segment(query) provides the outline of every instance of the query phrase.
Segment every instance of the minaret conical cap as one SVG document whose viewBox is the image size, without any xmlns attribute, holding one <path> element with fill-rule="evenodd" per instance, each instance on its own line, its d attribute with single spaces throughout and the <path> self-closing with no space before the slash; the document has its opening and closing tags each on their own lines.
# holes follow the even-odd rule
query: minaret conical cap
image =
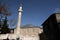
<svg viewBox="0 0 60 40">
<path fill-rule="evenodd" d="M 21 12 L 22 12 L 22 1 L 20 0 L 20 6 L 18 11 Z"/>
</svg>

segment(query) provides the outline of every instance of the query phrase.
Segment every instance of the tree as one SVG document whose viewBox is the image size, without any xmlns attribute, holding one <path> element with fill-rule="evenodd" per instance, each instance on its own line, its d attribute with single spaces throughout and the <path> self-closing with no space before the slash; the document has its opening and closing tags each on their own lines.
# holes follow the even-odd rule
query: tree
<svg viewBox="0 0 60 40">
<path fill-rule="evenodd" d="M 2 34 L 10 33 L 10 28 L 9 30 L 8 25 L 7 22 L 8 22 L 7 17 L 11 15 L 8 11 L 5 5 L 0 5 L 0 24 L 1 30 L 0 30 Z M 3 20 L 1 19 L 4 18 Z"/>
<path fill-rule="evenodd" d="M 4 21 L 2 29 L 2 34 L 10 33 L 10 28 L 9 30 L 7 22 L 7 18 L 6 16 L 4 20 L 3 23 Z"/>
</svg>

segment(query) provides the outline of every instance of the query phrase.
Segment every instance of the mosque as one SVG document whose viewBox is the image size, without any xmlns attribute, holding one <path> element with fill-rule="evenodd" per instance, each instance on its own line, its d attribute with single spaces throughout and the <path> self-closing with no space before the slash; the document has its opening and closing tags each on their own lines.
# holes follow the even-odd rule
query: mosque
<svg viewBox="0 0 60 40">
<path fill-rule="evenodd" d="M 0 35 L 0 40 L 40 40 L 39 34 L 43 32 L 42 28 L 41 28 L 37 26 L 31 27 L 32 26 L 26 27 L 22 27 L 20 26 L 21 22 L 21 17 L 23 9 L 22 11 L 22 5 L 20 5 L 18 12 L 18 18 L 17 27 L 13 29 L 11 29 L 11 33 L 1 34 Z"/>
</svg>

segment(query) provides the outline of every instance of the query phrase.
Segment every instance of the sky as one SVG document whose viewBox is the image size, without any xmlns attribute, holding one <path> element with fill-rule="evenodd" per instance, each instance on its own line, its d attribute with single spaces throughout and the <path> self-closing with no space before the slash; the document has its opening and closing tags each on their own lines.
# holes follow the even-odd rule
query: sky
<svg viewBox="0 0 60 40">
<path fill-rule="evenodd" d="M 60 0 L 22 0 L 23 11 L 21 21 L 21 26 L 28 24 L 31 24 L 37 26 L 41 26 L 44 21 L 52 14 L 56 12 L 60 12 Z M 17 24 L 18 14 L 18 9 L 20 5 L 20 0 L 3 0 L 2 3 L 6 4 L 8 9 L 12 14 L 13 15 L 9 16 L 8 20 L 13 19 Z"/>
</svg>

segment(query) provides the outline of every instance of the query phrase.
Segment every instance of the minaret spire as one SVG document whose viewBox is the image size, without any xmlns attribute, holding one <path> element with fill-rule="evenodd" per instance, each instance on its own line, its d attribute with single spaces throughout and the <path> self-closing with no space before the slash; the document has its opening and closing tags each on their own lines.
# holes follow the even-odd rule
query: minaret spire
<svg viewBox="0 0 60 40">
<path fill-rule="evenodd" d="M 20 6 L 22 6 L 22 0 L 20 0 Z"/>
<path fill-rule="evenodd" d="M 20 25 L 21 24 L 21 16 L 22 16 L 22 2 L 20 3 L 20 6 L 18 10 L 18 22 L 17 23 L 16 33 L 17 33 L 17 35 L 19 37 L 20 36 L 20 27 L 22 26 Z M 21 1 L 21 0 L 20 0 Z"/>
<path fill-rule="evenodd" d="M 20 0 L 20 6 L 18 12 L 21 11 L 22 13 L 22 0 Z"/>
</svg>

